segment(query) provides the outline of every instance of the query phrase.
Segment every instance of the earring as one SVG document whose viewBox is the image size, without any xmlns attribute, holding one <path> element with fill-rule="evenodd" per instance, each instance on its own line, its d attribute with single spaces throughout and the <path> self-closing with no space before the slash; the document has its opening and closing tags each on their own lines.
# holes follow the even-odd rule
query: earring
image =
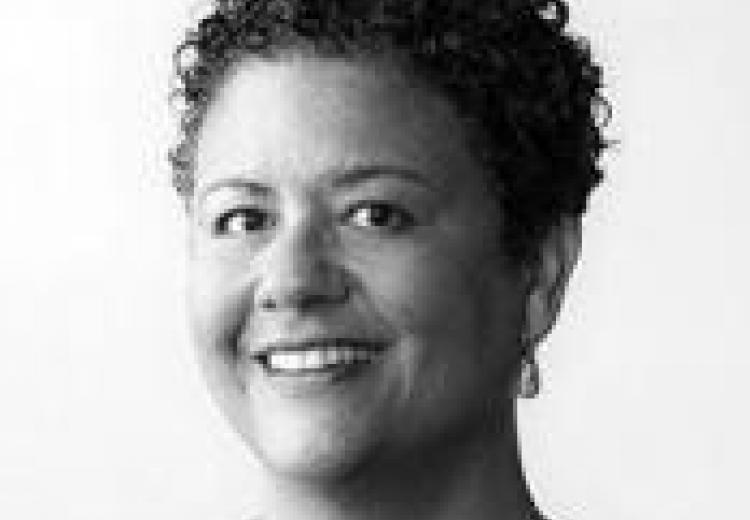
<svg viewBox="0 0 750 520">
<path fill-rule="evenodd" d="M 534 354 L 532 350 L 526 352 L 521 359 L 521 368 L 519 376 L 517 392 L 517 398 L 528 399 L 537 397 L 540 391 L 541 381 L 540 370 Z"/>
</svg>

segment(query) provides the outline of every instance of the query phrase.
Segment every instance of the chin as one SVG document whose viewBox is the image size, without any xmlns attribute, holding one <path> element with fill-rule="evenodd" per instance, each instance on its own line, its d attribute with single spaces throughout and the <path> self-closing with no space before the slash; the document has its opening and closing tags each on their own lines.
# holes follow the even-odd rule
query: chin
<svg viewBox="0 0 750 520">
<path fill-rule="evenodd" d="M 378 444 L 371 432 L 357 432 L 303 431 L 293 428 L 281 428 L 272 432 L 261 433 L 245 440 L 256 458 L 267 472 L 281 478 L 312 483 L 317 485 L 336 482 L 348 479 L 375 457 L 378 450 Z"/>
</svg>

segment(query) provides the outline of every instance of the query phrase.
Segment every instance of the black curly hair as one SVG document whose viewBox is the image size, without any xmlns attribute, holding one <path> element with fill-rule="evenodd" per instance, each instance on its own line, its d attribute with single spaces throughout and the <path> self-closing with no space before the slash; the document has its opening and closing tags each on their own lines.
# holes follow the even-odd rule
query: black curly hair
<svg viewBox="0 0 750 520">
<path fill-rule="evenodd" d="M 349 56 L 358 53 L 390 53 L 405 58 L 411 73 L 439 91 L 479 128 L 480 158 L 493 174 L 491 181 L 506 220 L 504 240 L 512 258 L 522 261 L 534 260 L 540 240 L 566 215 L 583 214 L 590 193 L 603 177 L 599 159 L 607 144 L 603 135 L 610 108 L 602 93 L 602 68 L 594 61 L 588 42 L 567 32 L 568 10 L 564 0 L 214 0 L 213 11 L 188 32 L 174 53 L 175 71 L 179 84 L 171 93 L 180 103 L 180 138 L 169 154 L 176 190 L 188 200 L 194 185 L 192 156 L 204 114 L 231 66 L 249 55 L 272 58 L 282 50 L 308 45 L 320 54 Z"/>
</svg>

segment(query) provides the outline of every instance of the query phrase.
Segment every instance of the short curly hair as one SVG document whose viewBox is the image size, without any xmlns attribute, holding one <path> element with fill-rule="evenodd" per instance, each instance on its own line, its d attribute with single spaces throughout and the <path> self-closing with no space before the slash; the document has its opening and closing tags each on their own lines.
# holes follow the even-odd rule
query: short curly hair
<svg viewBox="0 0 750 520">
<path fill-rule="evenodd" d="M 601 155 L 607 144 L 602 133 L 610 110 L 602 92 L 602 69 L 594 60 L 587 40 L 567 33 L 568 9 L 564 0 L 215 0 L 211 12 L 187 31 L 173 58 L 178 85 L 171 92 L 178 105 L 180 137 L 169 153 L 175 189 L 188 200 L 194 188 L 193 153 L 204 115 L 233 64 L 248 56 L 271 58 L 281 50 L 310 45 L 318 54 L 348 56 L 357 53 L 393 53 L 405 58 L 411 73 L 439 91 L 478 127 L 482 146 L 476 150 L 492 175 L 491 186 L 499 198 L 505 222 L 503 239 L 511 257 L 523 261 L 535 258 L 540 240 L 566 215 L 582 215 L 590 192 L 602 180 Z"/>
</svg>

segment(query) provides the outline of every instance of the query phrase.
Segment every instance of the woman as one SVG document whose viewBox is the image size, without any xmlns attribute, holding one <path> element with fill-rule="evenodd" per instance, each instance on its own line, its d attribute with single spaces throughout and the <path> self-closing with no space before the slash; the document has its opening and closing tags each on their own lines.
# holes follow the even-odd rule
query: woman
<svg viewBox="0 0 750 520">
<path fill-rule="evenodd" d="M 594 109 L 600 104 L 601 75 L 584 43 L 565 34 L 566 9 L 562 1 L 383 1 L 250 0 L 221 2 L 188 36 L 176 55 L 183 134 L 171 154 L 176 187 L 186 203 L 190 225 L 190 309 L 199 357 L 215 400 L 264 468 L 263 517 L 270 520 L 407 519 L 519 520 L 542 517 L 525 486 L 516 439 L 514 407 L 516 396 L 533 396 L 539 389 L 533 349 L 553 324 L 580 246 L 580 219 L 589 193 L 601 177 L 597 162 L 604 143 Z"/>
</svg>

